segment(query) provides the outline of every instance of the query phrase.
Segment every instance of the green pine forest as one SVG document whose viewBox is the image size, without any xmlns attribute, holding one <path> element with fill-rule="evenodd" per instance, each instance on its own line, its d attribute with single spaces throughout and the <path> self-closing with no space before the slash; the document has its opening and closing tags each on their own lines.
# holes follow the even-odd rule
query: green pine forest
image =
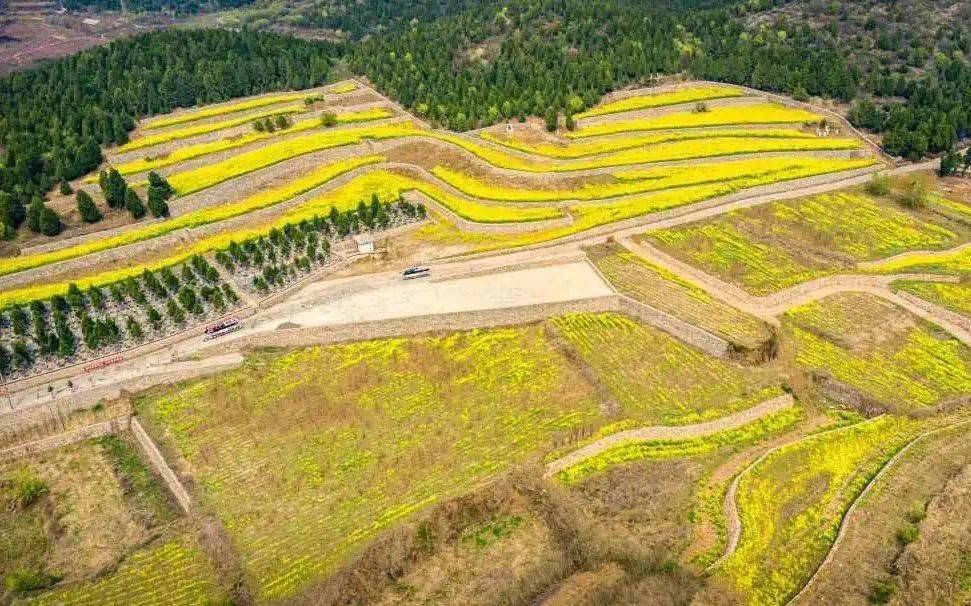
<svg viewBox="0 0 971 606">
<path fill-rule="evenodd" d="M 340 42 L 313 41 L 267 32 L 205 29 L 159 31 L 124 39 L 0 79 L 0 216 L 6 236 L 27 220 L 32 207 L 41 214 L 44 197 L 55 187 L 98 167 L 103 147 L 124 142 L 138 118 L 186 107 L 270 91 L 311 87 L 353 74 L 366 75 L 380 91 L 432 122 L 459 131 L 529 115 L 577 112 L 594 104 L 605 92 L 650 80 L 652 75 L 680 73 L 808 98 L 822 95 L 848 104 L 852 122 L 883 135 L 886 152 L 914 160 L 948 151 L 968 135 L 971 118 L 971 37 L 966 28 L 940 29 L 936 37 L 910 36 L 899 50 L 927 59 L 928 68 L 916 69 L 860 60 L 861 50 L 842 39 L 839 31 L 781 19 L 754 29 L 748 17 L 783 0 L 737 2 L 730 0 L 602 0 L 595 2 L 572 0 L 474 0 L 397 2 L 393 0 L 347 2 L 304 17 L 306 26 L 340 31 Z M 163 0 L 145 6 L 168 6 Z"/>
</svg>

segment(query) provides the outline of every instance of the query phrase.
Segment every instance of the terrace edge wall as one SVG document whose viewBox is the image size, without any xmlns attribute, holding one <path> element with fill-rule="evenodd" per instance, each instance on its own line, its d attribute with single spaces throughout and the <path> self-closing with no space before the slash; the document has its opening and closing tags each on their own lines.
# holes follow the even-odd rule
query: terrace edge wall
<svg viewBox="0 0 971 606">
<path fill-rule="evenodd" d="M 333 344 L 396 337 L 525 324 L 571 313 L 593 313 L 612 312 L 625 314 L 666 333 L 709 355 L 722 358 L 727 357 L 731 348 L 727 341 L 666 313 L 618 294 L 614 294 L 578 300 L 525 305 L 500 309 L 480 310 L 388 319 L 363 323 L 356 323 L 314 327 L 284 328 L 243 337 L 235 343 L 238 348 L 295 347 Z"/>
<path fill-rule="evenodd" d="M 81 427 L 45 438 L 17 445 L 0 450 L 0 463 L 5 463 L 10 461 L 55 449 L 86 440 L 117 433 L 127 429 L 131 415 L 126 415 L 105 421 Z"/>
</svg>

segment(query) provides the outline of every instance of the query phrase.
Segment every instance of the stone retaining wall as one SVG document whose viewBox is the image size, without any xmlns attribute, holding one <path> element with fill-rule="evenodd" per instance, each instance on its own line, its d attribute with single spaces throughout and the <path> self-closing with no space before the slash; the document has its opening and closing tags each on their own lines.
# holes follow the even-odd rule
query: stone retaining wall
<svg viewBox="0 0 971 606">
<path fill-rule="evenodd" d="M 727 357 L 731 348 L 730 344 L 725 340 L 700 328 L 686 322 L 672 315 L 630 298 L 624 295 L 617 295 L 617 311 L 627 314 L 676 338 L 712 356 L 722 358 Z"/>
<path fill-rule="evenodd" d="M 485 328 L 516 325 L 539 321 L 552 317 L 571 313 L 615 311 L 617 307 L 616 296 L 610 295 L 580 300 L 520 306 L 502 309 L 473 311 L 390 319 L 361 323 L 305 328 L 289 328 L 250 335 L 236 341 L 243 347 L 298 347 L 359 341 L 394 337 L 467 330 L 474 328 Z"/>
<path fill-rule="evenodd" d="M 388 319 L 369 322 L 305 328 L 284 328 L 243 337 L 236 342 L 239 347 L 247 348 L 268 347 L 302 347 L 406 336 L 525 324 L 571 313 L 591 313 L 612 312 L 625 314 L 675 337 L 709 355 L 720 357 L 727 357 L 731 348 L 727 341 L 666 313 L 623 296 L 616 294 L 573 301 L 546 303 L 505 308 Z"/>
<path fill-rule="evenodd" d="M 132 435 L 138 443 L 155 470 L 178 503 L 184 513 L 189 514 L 192 510 L 192 502 L 188 493 L 178 477 L 166 462 L 160 451 L 134 415 L 130 420 L 130 428 Z"/>
</svg>

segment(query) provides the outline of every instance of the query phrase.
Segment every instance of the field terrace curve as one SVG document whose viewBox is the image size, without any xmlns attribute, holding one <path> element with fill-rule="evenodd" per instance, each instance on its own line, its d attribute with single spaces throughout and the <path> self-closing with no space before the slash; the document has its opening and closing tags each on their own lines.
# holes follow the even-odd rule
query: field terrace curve
<svg viewBox="0 0 971 606">
<path fill-rule="evenodd" d="M 108 164 L 119 170 L 133 189 L 144 197 L 148 170 L 164 175 L 177 193 L 169 202 L 171 219 L 131 221 L 123 211 L 105 211 L 107 221 L 87 226 L 74 216 L 59 239 L 24 246 L 19 255 L 0 260 L 0 309 L 67 295 L 71 283 L 83 290 L 108 289 L 149 272 L 181 268 L 196 257 L 211 265 L 231 246 L 328 215 L 332 209 L 352 215 L 362 202 L 392 204 L 403 198 L 427 204 L 430 220 L 407 237 L 452 253 L 498 250 L 549 242 L 620 221 L 637 221 L 654 214 L 781 187 L 822 183 L 880 168 L 858 139 L 840 134 L 838 128 L 821 130 L 822 115 L 761 98 L 743 89 L 701 83 L 633 91 L 583 115 L 575 132 L 546 133 L 533 123 L 502 125 L 476 132 L 456 133 L 434 129 L 361 82 L 351 81 L 307 91 L 270 94 L 145 120 L 129 143 L 107 152 Z M 248 299 L 253 271 L 235 277 L 229 266 L 219 268 L 225 283 Z M 105 208 L 96 174 L 75 182 Z M 254 129 L 255 121 L 284 120 L 280 129 Z M 72 197 L 51 201 L 56 208 L 70 208 Z M 333 114 L 337 125 L 323 126 L 321 115 Z"/>
</svg>

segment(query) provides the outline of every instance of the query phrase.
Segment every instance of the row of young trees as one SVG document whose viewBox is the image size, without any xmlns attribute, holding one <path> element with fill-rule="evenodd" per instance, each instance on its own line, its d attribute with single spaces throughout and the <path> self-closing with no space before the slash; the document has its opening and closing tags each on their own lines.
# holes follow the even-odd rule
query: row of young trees
<svg viewBox="0 0 971 606">
<path fill-rule="evenodd" d="M 241 242 L 231 241 L 227 249 L 217 252 L 214 259 L 230 272 L 252 274 L 251 285 L 255 291 L 264 294 L 285 284 L 287 280 L 310 271 L 314 266 L 326 263 L 330 256 L 332 239 L 341 238 L 366 230 L 385 229 L 396 222 L 408 222 L 423 218 L 427 213 L 423 205 L 414 205 L 400 197 L 392 202 L 381 202 L 375 194 L 369 202 L 361 201 L 356 208 L 340 212 L 333 206 L 327 215 L 319 215 L 294 223 L 286 223 L 281 227 L 271 229 L 266 235 L 246 239 Z"/>
<path fill-rule="evenodd" d="M 178 276 L 168 267 L 156 271 L 146 270 L 138 277 L 130 277 L 102 288 L 92 287 L 83 291 L 72 283 L 64 296 L 58 295 L 45 301 L 35 300 L 25 306 L 14 306 L 4 311 L 2 325 L 9 330 L 10 346 L 0 344 L 0 372 L 7 374 L 12 370 L 28 370 L 39 356 L 55 356 L 63 361 L 75 355 L 81 342 L 91 353 L 119 343 L 126 335 L 138 343 L 146 337 L 143 321 L 157 334 L 164 330 L 166 316 L 173 327 L 183 326 L 188 314 L 201 318 L 206 312 L 204 304 L 219 314 L 239 302 L 239 297 L 229 284 L 223 283 L 217 270 L 200 256 L 195 255 L 184 264 Z M 115 318 L 124 316 L 124 333 Z M 80 332 L 80 341 L 75 332 Z"/>
</svg>

